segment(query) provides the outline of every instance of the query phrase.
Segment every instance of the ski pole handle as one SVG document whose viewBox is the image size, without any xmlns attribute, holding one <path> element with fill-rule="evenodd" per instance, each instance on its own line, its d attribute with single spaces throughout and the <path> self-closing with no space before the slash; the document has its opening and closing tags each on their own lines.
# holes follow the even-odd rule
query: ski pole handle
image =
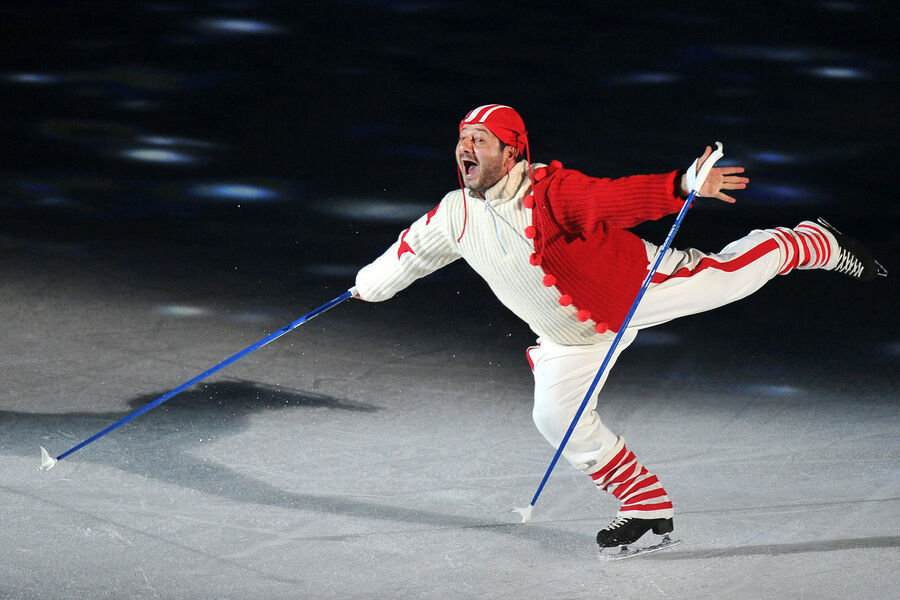
<svg viewBox="0 0 900 600">
<path fill-rule="evenodd" d="M 717 161 L 722 158 L 724 154 L 722 143 L 717 141 L 715 144 L 717 148 L 706 160 L 701 168 L 697 172 L 697 163 L 699 159 L 695 160 L 688 169 L 685 174 L 688 191 L 698 195 L 700 189 L 703 185 L 711 170 Z"/>
</svg>

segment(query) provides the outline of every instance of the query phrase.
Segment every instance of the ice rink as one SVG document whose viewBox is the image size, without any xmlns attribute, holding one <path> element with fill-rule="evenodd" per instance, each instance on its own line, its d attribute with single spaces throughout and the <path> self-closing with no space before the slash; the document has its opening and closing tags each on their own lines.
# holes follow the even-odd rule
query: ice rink
<svg viewBox="0 0 900 600">
<path fill-rule="evenodd" d="M 303 12 L 264 2 L 208 3 L 199 8 L 177 3 L 132 3 L 80 13 L 44 5 L 11 11 L 14 48 L 2 75 L 5 117 L 0 237 L 0 598 L 347 599 L 885 599 L 900 590 L 900 419 L 897 208 L 892 176 L 897 147 L 896 57 L 888 52 L 897 10 L 874 2 L 812 2 L 779 20 L 749 10 L 708 14 L 698 8 L 598 11 L 573 2 L 565 19 L 545 7 L 518 4 L 513 30 L 545 29 L 533 44 L 491 26 L 504 11 L 492 9 L 472 27 L 461 3 L 350 2 Z M 675 504 L 675 548 L 625 561 L 599 561 L 594 535 L 615 516 L 617 504 L 567 463 L 557 465 L 527 525 L 511 509 L 528 505 L 554 453 L 531 423 L 531 376 L 523 351 L 535 338 L 464 265 L 453 265 L 381 304 L 348 301 L 40 472 L 40 445 L 56 455 L 348 289 L 355 273 L 455 185 L 452 156 L 456 122 L 470 107 L 495 100 L 523 107 L 536 161 L 554 158 L 594 174 L 686 167 L 703 145 L 722 135 L 728 159 L 750 169 L 751 187 L 734 208 L 701 203 L 690 212 L 675 244 L 714 250 L 752 227 L 786 225 L 821 214 L 868 245 L 893 276 L 866 284 L 825 272 L 793 273 L 740 303 L 648 330 L 623 354 L 601 394 L 600 415 L 662 480 Z M 608 53 L 567 66 L 567 52 L 592 50 L 600 39 Z M 711 36 L 719 25 L 729 38 L 682 40 L 692 30 Z M 660 242 L 671 221 L 641 231 Z M 521 45 L 492 55 L 489 48 L 512 39 Z M 706 94 L 679 100 L 708 78 Z M 481 46 L 456 50 L 469 37 Z"/>
<path fill-rule="evenodd" d="M 593 535 L 614 516 L 616 505 L 566 463 L 558 466 L 537 504 L 533 521 L 523 526 L 510 509 L 527 505 L 553 455 L 530 421 L 530 378 L 516 322 L 504 315 L 488 318 L 498 307 L 462 292 L 454 281 L 428 283 L 388 304 L 345 303 L 72 455 L 47 472 L 38 472 L 39 444 L 59 453 L 293 319 L 290 305 L 302 312 L 340 293 L 340 287 L 287 295 L 282 291 L 231 298 L 232 282 L 150 281 L 108 261 L 62 257 L 40 247 L 6 243 L 2 293 L 3 389 L 1 597 L 10 598 L 714 598 L 887 598 L 898 585 L 898 424 L 896 348 L 874 352 L 864 339 L 829 344 L 830 326 L 783 330 L 790 343 L 770 347 L 754 332 L 770 318 L 768 305 L 777 300 L 790 313 L 801 309 L 793 295 L 804 284 L 835 283 L 829 273 L 807 273 L 774 285 L 777 293 L 746 301 L 750 314 L 730 308 L 646 332 L 623 357 L 604 393 L 603 416 L 661 475 L 676 503 L 676 535 L 684 543 L 666 552 L 614 563 L 598 561 Z M 42 251 L 40 265 L 18 266 L 9 257 Z M 828 320 L 831 309 L 820 305 L 815 321 Z"/>
</svg>

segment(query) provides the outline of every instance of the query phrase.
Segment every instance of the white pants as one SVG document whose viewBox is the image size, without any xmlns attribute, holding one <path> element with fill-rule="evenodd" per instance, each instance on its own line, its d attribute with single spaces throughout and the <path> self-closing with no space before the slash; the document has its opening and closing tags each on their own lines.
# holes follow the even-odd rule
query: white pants
<svg viewBox="0 0 900 600">
<path fill-rule="evenodd" d="M 601 421 L 597 411 L 597 396 L 618 356 L 636 338 L 638 331 L 679 317 L 709 310 L 748 296 L 784 270 L 785 256 L 771 231 L 758 230 L 726 246 L 720 253 L 708 254 L 692 249 L 684 251 L 669 249 L 613 355 L 563 452 L 563 456 L 576 467 L 588 473 L 595 471 L 609 460 L 619 438 Z M 583 346 L 566 346 L 539 339 L 539 345 L 528 349 L 528 357 L 533 366 L 535 384 L 533 418 L 539 431 L 557 449 L 611 346 L 612 341 Z M 658 248 L 647 241 L 648 256 L 652 265 Z"/>
</svg>

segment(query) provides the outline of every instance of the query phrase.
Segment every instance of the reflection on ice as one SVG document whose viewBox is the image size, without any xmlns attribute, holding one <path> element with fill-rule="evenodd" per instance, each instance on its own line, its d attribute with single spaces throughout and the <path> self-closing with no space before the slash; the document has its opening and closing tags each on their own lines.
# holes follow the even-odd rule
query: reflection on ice
<svg viewBox="0 0 900 600">
<path fill-rule="evenodd" d="M 183 305 L 169 305 L 158 307 L 155 312 L 159 314 L 181 318 L 191 318 L 195 317 L 206 316 L 210 314 L 209 310 L 205 308 L 195 306 Z"/>
<path fill-rule="evenodd" d="M 185 304 L 172 304 L 158 307 L 153 311 L 160 315 L 182 319 L 186 319 L 206 317 L 214 317 L 220 320 L 239 323 L 263 323 L 271 321 L 281 316 L 276 310 L 269 308 L 252 308 L 240 310 L 219 312 L 205 307 Z"/>
<path fill-rule="evenodd" d="M 244 310 L 231 313 L 228 314 L 228 320 L 231 321 L 241 323 L 264 323 L 271 320 L 275 317 L 270 310 L 262 309 L 258 309 L 254 310 Z"/>
<path fill-rule="evenodd" d="M 869 76 L 867 73 L 858 69 L 847 67 L 843 67 L 829 66 L 809 69 L 808 73 L 814 76 L 831 79 L 863 79 Z"/>
<path fill-rule="evenodd" d="M 773 164 L 791 164 L 796 162 L 797 160 L 795 156 L 775 151 L 760 151 L 749 155 L 749 158 L 754 161 L 759 162 Z"/>
<path fill-rule="evenodd" d="M 818 54 L 816 50 L 809 48 L 736 45 L 715 46 L 716 51 L 725 56 L 733 58 L 771 61 L 778 62 L 801 62 L 816 58 Z"/>
<path fill-rule="evenodd" d="M 284 32 L 284 28 L 261 21 L 245 19 L 225 18 L 205 18 L 198 23 L 201 29 L 222 33 L 235 34 L 275 34 Z"/>
<path fill-rule="evenodd" d="M 40 198 L 35 201 L 35 204 L 39 206 L 54 207 L 64 207 L 75 206 L 79 203 L 71 199 L 57 196 L 49 196 Z"/>
<path fill-rule="evenodd" d="M 311 275 L 323 277 L 330 277 L 346 279 L 353 279 L 362 265 L 341 264 L 333 263 L 314 263 L 305 265 L 301 268 L 301 272 Z"/>
<path fill-rule="evenodd" d="M 138 142 L 159 146 L 184 146 L 209 148 L 216 147 L 216 144 L 200 140 L 156 135 L 147 135 L 136 138 Z"/>
<path fill-rule="evenodd" d="M 740 391 L 745 394 L 752 396 L 773 397 L 777 397 L 798 396 L 803 390 L 793 386 L 758 383 L 740 386 Z"/>
<path fill-rule="evenodd" d="M 60 81 L 60 76 L 37 73 L 16 73 L 7 75 L 3 78 L 8 81 L 16 83 L 35 84 L 52 84 Z"/>
<path fill-rule="evenodd" d="M 131 160 L 154 163 L 187 165 L 205 161 L 205 157 L 198 152 L 220 150 L 220 146 L 214 143 L 201 140 L 148 133 L 132 126 L 110 121 L 99 121 L 83 119 L 48 119 L 40 124 L 39 133 L 49 139 L 78 144 L 105 155 L 113 155 Z"/>
<path fill-rule="evenodd" d="M 197 162 L 197 158 L 183 152 L 153 148 L 135 148 L 121 151 L 121 156 L 133 160 L 145 162 L 173 164 L 191 164 Z"/>
<path fill-rule="evenodd" d="M 881 351 L 888 356 L 894 359 L 900 359 L 900 341 L 895 341 L 886 343 L 881 346 Z"/>
<path fill-rule="evenodd" d="M 765 201 L 776 202 L 780 205 L 793 203 L 802 204 L 816 201 L 818 196 L 815 192 L 805 187 L 782 184 L 759 182 L 755 182 L 752 188 L 748 188 L 748 192 L 758 201 Z"/>
<path fill-rule="evenodd" d="M 605 77 L 599 81 L 602 86 L 654 85 L 666 84 L 679 82 L 682 78 L 680 74 L 668 72 L 635 72 Z"/>
<path fill-rule="evenodd" d="M 415 203 L 394 202 L 378 199 L 352 198 L 338 198 L 318 202 L 313 206 L 315 210 L 321 213 L 354 220 L 365 221 L 387 222 L 408 223 L 427 213 L 433 207 Z"/>
<path fill-rule="evenodd" d="M 236 183 L 209 183 L 196 185 L 190 188 L 190 193 L 195 196 L 203 198 L 229 200 L 256 201 L 277 200 L 281 195 L 278 191 L 263 187 L 250 184 Z"/>
</svg>

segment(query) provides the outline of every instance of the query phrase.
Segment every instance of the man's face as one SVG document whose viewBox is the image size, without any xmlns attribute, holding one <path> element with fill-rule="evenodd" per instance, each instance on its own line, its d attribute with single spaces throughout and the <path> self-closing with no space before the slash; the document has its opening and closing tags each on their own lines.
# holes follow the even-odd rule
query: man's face
<svg viewBox="0 0 900 600">
<path fill-rule="evenodd" d="M 461 129 L 456 149 L 456 158 L 465 187 L 477 192 L 484 192 L 505 175 L 515 163 L 515 149 L 510 146 L 503 147 L 499 139 L 484 126 L 479 124 L 468 124 Z"/>
</svg>

